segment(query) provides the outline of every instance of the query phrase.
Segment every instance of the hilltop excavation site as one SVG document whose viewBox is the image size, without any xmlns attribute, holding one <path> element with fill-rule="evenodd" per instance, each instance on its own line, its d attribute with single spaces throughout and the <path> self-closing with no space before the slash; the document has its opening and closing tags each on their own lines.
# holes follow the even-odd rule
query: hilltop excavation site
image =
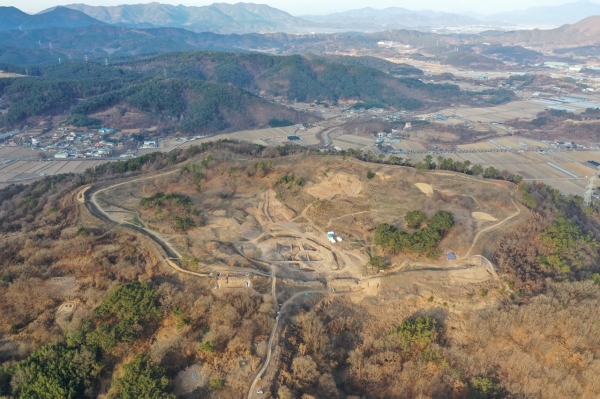
<svg viewBox="0 0 600 399">
<path fill-rule="evenodd" d="M 496 244 L 494 237 L 499 237 L 527 218 L 529 212 L 515 201 L 516 186 L 510 182 L 488 180 L 446 171 L 418 171 L 412 168 L 364 163 L 352 158 L 304 153 L 273 159 L 249 159 L 222 152 L 194 158 L 166 172 L 148 173 L 135 178 L 84 187 L 76 197 L 80 205 L 82 226 L 92 231 L 100 219 L 104 229 L 123 230 L 152 239 L 164 260 L 161 266 L 183 280 L 199 279 L 217 296 L 245 291 L 247 295 L 263 297 L 276 312 L 270 336 L 253 344 L 254 359 L 240 358 L 243 380 L 250 381 L 249 398 L 266 393 L 281 382 L 289 353 L 280 341 L 297 322 L 298 313 L 322 302 L 346 302 L 364 311 L 365 332 L 392 328 L 418 309 L 427 309 L 434 314 L 443 314 L 448 331 L 460 332 L 472 313 L 502 299 L 508 287 L 490 260 Z M 411 231 L 403 217 L 410 211 L 420 211 L 429 217 L 441 210 L 453 215 L 454 225 L 443 234 L 432 255 L 404 252 L 387 255 L 385 263 L 372 262 L 382 251 L 372 242 L 377 225 L 386 223 Z M 182 371 L 175 380 L 175 390 L 181 394 L 190 394 L 208 381 L 197 376 L 208 373 L 207 366 L 199 362 Z M 164 331 L 165 337 L 182 332 Z"/>
</svg>

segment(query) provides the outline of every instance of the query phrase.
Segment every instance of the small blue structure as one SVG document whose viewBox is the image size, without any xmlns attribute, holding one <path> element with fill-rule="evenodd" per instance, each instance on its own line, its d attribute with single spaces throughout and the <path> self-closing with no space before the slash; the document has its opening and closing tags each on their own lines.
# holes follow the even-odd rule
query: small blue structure
<svg viewBox="0 0 600 399">
<path fill-rule="evenodd" d="M 451 260 L 455 260 L 456 258 L 456 257 L 455 253 L 451 252 L 450 252 L 446 254 L 446 258 L 448 261 Z"/>
<path fill-rule="evenodd" d="M 309 296 L 309 292 L 305 292 L 305 296 Z"/>
</svg>

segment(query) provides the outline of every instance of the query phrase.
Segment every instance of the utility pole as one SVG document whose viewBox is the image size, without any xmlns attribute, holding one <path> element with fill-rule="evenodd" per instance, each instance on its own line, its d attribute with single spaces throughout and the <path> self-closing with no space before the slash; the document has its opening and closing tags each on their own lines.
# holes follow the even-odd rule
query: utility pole
<svg viewBox="0 0 600 399">
<path fill-rule="evenodd" d="M 52 44 L 53 43 L 49 42 L 49 49 L 52 50 Z"/>
<path fill-rule="evenodd" d="M 61 64 L 61 59 L 59 56 L 58 61 L 59 59 L 59 64 Z"/>
<path fill-rule="evenodd" d="M 88 55 L 84 55 L 84 58 L 85 62 L 88 62 Z"/>
<path fill-rule="evenodd" d="M 105 58 L 105 66 L 108 66 L 108 58 Z"/>
<path fill-rule="evenodd" d="M 166 68 L 163 68 L 163 74 L 164 78 L 167 78 L 167 73 Z"/>
</svg>

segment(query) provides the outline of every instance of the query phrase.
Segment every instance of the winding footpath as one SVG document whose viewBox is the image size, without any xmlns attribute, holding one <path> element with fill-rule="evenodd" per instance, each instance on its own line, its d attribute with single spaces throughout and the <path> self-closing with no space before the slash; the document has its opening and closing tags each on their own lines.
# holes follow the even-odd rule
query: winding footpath
<svg viewBox="0 0 600 399">
<path fill-rule="evenodd" d="M 257 374 L 250 387 L 248 395 L 248 399 L 252 399 L 255 395 L 255 390 L 258 383 L 261 380 L 264 373 L 268 367 L 270 363 L 272 355 L 273 350 L 273 346 L 276 340 L 277 334 L 277 330 L 279 325 L 279 321 L 277 319 L 272 330 L 269 338 L 268 345 L 267 355 L 265 361 L 263 365 Z M 296 293 L 283 303 L 280 312 L 281 312 L 292 302 L 297 298 L 302 296 L 306 296 L 306 293 L 312 294 L 315 293 L 327 293 L 327 290 L 316 290 L 314 291 L 304 291 Z M 273 293 L 275 286 L 275 279 L 273 279 Z"/>
<path fill-rule="evenodd" d="M 472 244 L 467 252 L 463 258 L 467 258 L 475 246 L 478 240 L 481 235 L 502 225 L 512 219 L 516 217 L 521 214 L 521 209 L 518 205 L 513 198 L 510 199 L 517 210 L 514 214 L 511 215 L 499 222 L 493 225 L 483 229 L 478 232 L 473 239 Z"/>
</svg>

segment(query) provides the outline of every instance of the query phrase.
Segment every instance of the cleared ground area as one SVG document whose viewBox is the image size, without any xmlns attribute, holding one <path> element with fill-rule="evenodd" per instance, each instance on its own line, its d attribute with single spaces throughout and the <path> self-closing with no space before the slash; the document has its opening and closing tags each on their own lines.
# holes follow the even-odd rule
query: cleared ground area
<svg viewBox="0 0 600 399">
<path fill-rule="evenodd" d="M 290 127 L 272 128 L 253 130 L 246 130 L 237 132 L 214 136 L 208 139 L 203 140 L 211 141 L 216 138 L 225 138 L 250 142 L 261 145 L 276 146 L 286 143 L 293 142 L 302 145 L 318 145 L 319 141 L 316 136 L 322 128 L 300 129 L 294 126 L 288 126 Z"/>
</svg>

